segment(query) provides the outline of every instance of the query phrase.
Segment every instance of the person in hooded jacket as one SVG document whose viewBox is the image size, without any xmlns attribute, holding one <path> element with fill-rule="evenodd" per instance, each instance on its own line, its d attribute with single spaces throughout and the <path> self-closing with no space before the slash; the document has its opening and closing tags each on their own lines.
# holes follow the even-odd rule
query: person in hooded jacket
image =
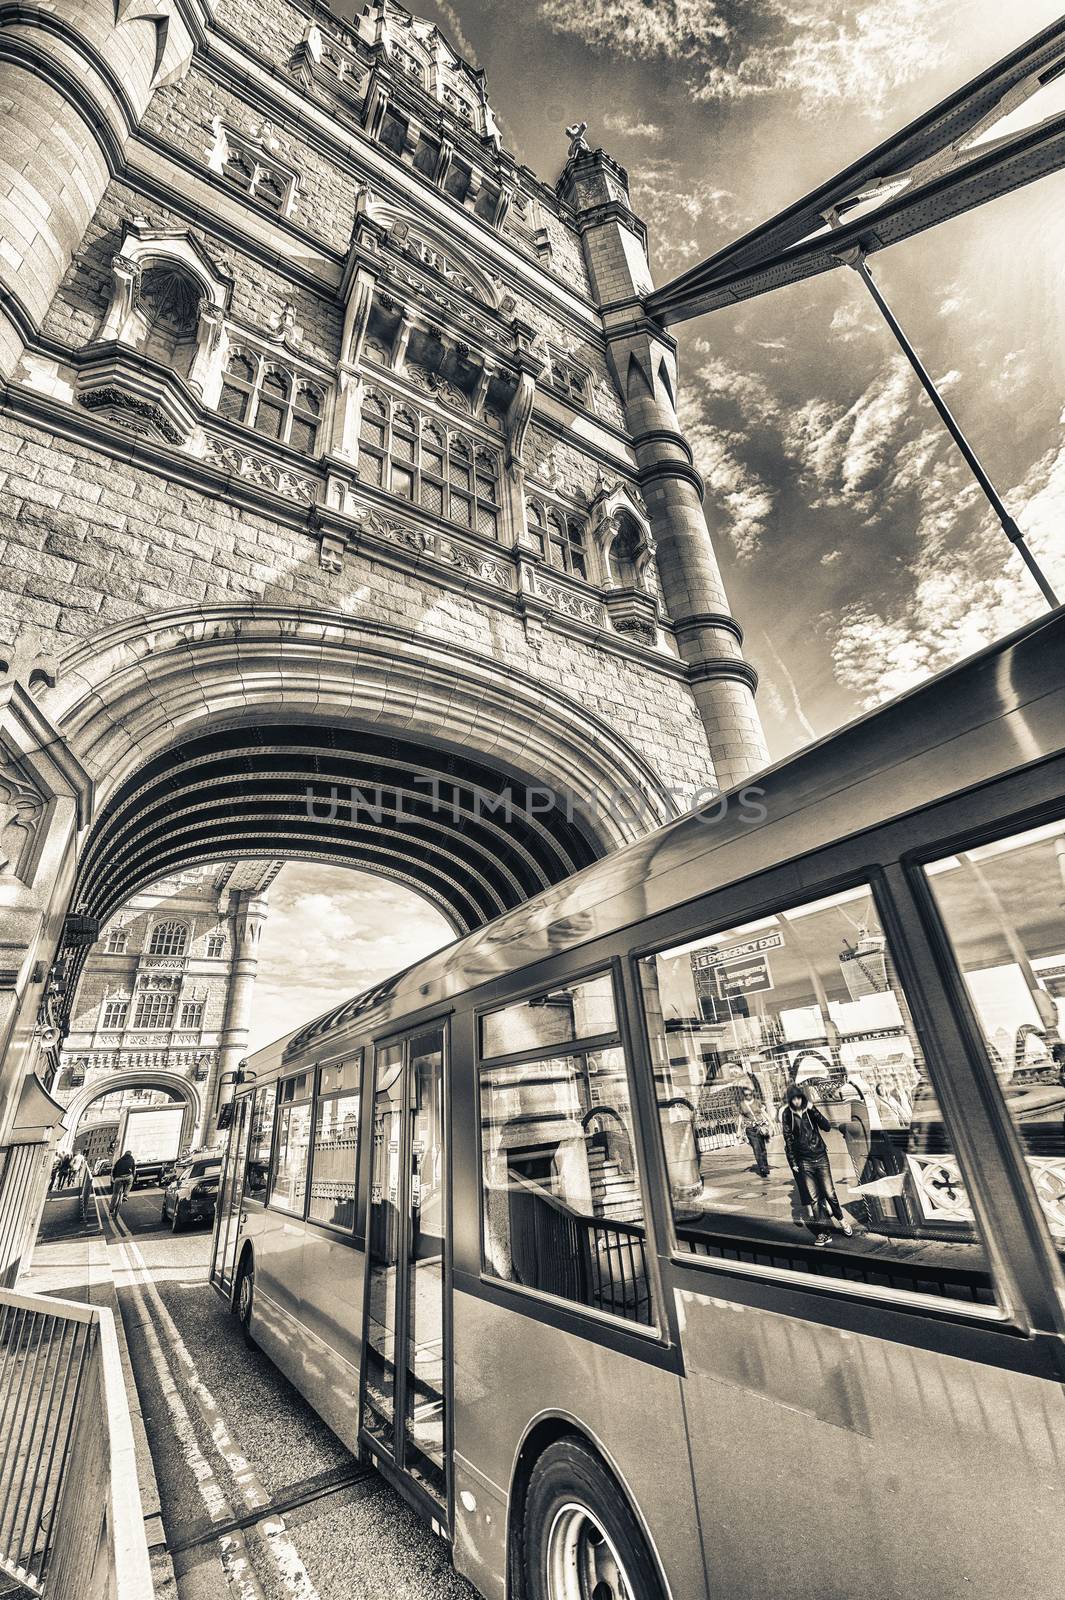
<svg viewBox="0 0 1065 1600">
<path fill-rule="evenodd" d="M 831 1130 L 832 1124 L 812 1102 L 804 1085 L 794 1083 L 789 1086 L 781 1120 L 786 1155 L 796 1182 L 800 1200 L 808 1212 L 808 1223 L 817 1246 L 824 1247 L 831 1242 L 830 1234 L 824 1229 L 829 1214 L 834 1217 L 844 1235 L 850 1236 L 853 1230 L 840 1205 L 831 1173 L 828 1152 L 822 1133 Z"/>
</svg>

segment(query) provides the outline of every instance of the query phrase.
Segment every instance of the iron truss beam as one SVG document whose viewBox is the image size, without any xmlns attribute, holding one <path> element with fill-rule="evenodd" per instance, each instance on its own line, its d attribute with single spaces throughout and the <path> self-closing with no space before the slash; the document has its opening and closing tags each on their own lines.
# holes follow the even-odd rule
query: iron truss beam
<svg viewBox="0 0 1065 1600">
<path fill-rule="evenodd" d="M 674 324 L 836 268 L 841 255 L 856 248 L 868 255 L 1043 177 L 1065 165 L 1065 112 L 1009 136 L 981 138 L 1065 70 L 1065 15 L 817 190 L 647 297 L 646 312 L 664 325 Z"/>
</svg>

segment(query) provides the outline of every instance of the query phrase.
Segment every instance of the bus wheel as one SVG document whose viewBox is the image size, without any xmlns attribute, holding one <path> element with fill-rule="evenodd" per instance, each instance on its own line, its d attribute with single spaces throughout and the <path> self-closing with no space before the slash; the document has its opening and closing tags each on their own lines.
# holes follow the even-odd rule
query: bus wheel
<svg viewBox="0 0 1065 1600">
<path fill-rule="evenodd" d="M 529 1600 L 662 1600 L 662 1590 L 649 1550 L 629 1506 L 608 1472 L 589 1449 L 575 1439 L 560 1439 L 549 1446 L 535 1463 L 529 1482 L 524 1523 L 524 1541 Z"/>
<path fill-rule="evenodd" d="M 254 1264 L 249 1254 L 240 1269 L 235 1296 L 235 1307 L 237 1316 L 241 1326 L 245 1344 L 251 1347 L 253 1343 L 250 1326 L 254 1294 Z"/>
</svg>

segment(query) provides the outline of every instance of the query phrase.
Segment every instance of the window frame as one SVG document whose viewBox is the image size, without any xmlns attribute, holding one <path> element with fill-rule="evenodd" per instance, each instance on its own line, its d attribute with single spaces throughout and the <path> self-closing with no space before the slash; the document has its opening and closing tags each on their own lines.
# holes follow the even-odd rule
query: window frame
<svg viewBox="0 0 1065 1600">
<path fill-rule="evenodd" d="M 364 477 L 364 485 L 415 508 L 430 517 L 497 546 L 504 542 L 504 477 L 501 454 L 496 447 L 405 398 L 373 386 L 364 399 L 358 439 L 360 467 L 364 455 L 376 461 L 379 481 Z M 426 435 L 431 430 L 440 437 L 440 450 L 433 446 L 429 453 L 440 458 L 440 468 L 425 469 Z M 439 512 L 426 504 L 423 489 L 427 482 L 440 494 L 441 508 Z M 396 471 L 410 476 L 411 494 L 401 493 L 392 485 Z M 364 438 L 364 427 L 381 428 L 385 440 L 380 444 Z M 469 521 L 454 517 L 452 505 L 455 501 L 468 507 Z M 384 407 L 385 414 L 366 415 L 366 401 L 372 399 Z M 413 442 L 409 458 L 395 449 L 396 438 Z M 453 481 L 453 471 L 468 472 L 468 483 L 464 486 Z M 482 514 L 492 519 L 495 532 L 487 532 L 479 525 Z M 395 426 L 397 417 L 412 419 L 413 428 Z M 489 492 L 481 492 L 482 482 L 490 485 Z M 482 462 L 487 462 L 492 471 L 482 470 Z"/>
<path fill-rule="evenodd" d="M 106 998 L 101 1002 L 100 1019 L 97 1032 L 123 1032 L 127 1026 L 131 1007 L 131 999 Z M 107 1022 L 108 1014 L 113 1010 L 119 1011 L 121 1015 L 121 1020 L 117 1022 Z"/>
<path fill-rule="evenodd" d="M 525 496 L 525 521 L 523 535 L 518 542 L 520 549 L 527 551 L 546 566 L 582 583 L 593 584 L 593 567 L 587 519 L 578 511 L 533 491 Z M 578 535 L 574 536 L 573 525 L 578 527 Z M 539 520 L 534 518 L 534 513 L 539 513 Z"/>
<path fill-rule="evenodd" d="M 272 1133 L 269 1181 L 263 1202 L 266 1207 L 282 1215 L 305 1220 L 309 1193 L 313 1135 L 313 1118 L 317 1064 L 311 1064 L 278 1076 L 276 1080 L 273 1134 Z M 303 1188 L 303 1201 L 299 1209 L 285 1205 L 275 1200 L 275 1190 L 282 1111 L 307 1104 L 311 1114 L 306 1173 Z M 292 1082 L 302 1076 L 310 1076 L 310 1091 L 307 1099 L 282 1099 L 282 1090 L 285 1083 Z"/>
<path fill-rule="evenodd" d="M 932 1318 L 939 1322 L 965 1323 L 1010 1332 L 1021 1331 L 1007 1276 L 1001 1270 L 995 1239 L 983 1213 L 980 1184 L 975 1182 L 963 1141 L 957 1138 L 950 1086 L 945 1097 L 936 1029 L 932 1026 L 923 984 L 917 979 L 900 925 L 897 906 L 888 875 L 879 861 L 866 859 L 863 865 L 835 873 L 803 875 L 799 883 L 786 862 L 754 878 L 737 880 L 651 920 L 676 925 L 630 948 L 626 964 L 626 988 L 632 1007 L 634 1047 L 646 1078 L 649 1103 L 653 1110 L 654 1179 L 662 1223 L 661 1245 L 675 1274 L 747 1278 L 782 1290 L 790 1287 L 820 1298 L 847 1298 Z M 894 965 L 921 1054 L 973 1211 L 976 1236 L 984 1252 L 993 1303 L 988 1305 L 752 1261 L 698 1256 L 680 1246 L 669 1188 L 668 1167 L 655 1090 L 649 1025 L 639 963 L 672 947 L 730 931 L 733 927 L 828 898 L 855 888 L 868 888 Z M 691 911 L 704 902 L 731 901 L 730 910 L 695 918 Z M 840 846 L 836 842 L 826 848 L 833 855 Z M 937 845 L 928 858 L 941 854 Z"/>
<path fill-rule="evenodd" d="M 981 847 L 1050 823 L 1065 823 L 1065 801 L 1056 804 L 1000 816 L 995 820 L 957 831 L 930 845 L 917 847 L 900 857 L 900 867 L 934 957 L 952 1019 L 964 1039 L 966 1056 L 972 1067 L 974 1079 L 992 1105 L 999 1135 L 1008 1152 L 1008 1167 L 1023 1187 L 1026 1214 L 1040 1241 L 1050 1280 L 1060 1294 L 1065 1293 L 1065 1253 L 1055 1242 L 1034 1185 L 1017 1124 L 1013 1121 L 988 1048 L 988 1043 L 945 918 L 925 867 L 947 856 Z"/>
<path fill-rule="evenodd" d="M 363 1158 L 363 1125 L 366 1051 L 361 1044 L 334 1060 L 318 1061 L 314 1067 L 311 1130 L 305 1203 L 305 1221 L 308 1225 L 326 1229 L 333 1237 L 355 1244 L 358 1232 Z M 310 1212 L 311 1190 L 314 1182 L 315 1146 L 319 1106 L 328 1101 L 341 1098 L 354 1092 L 358 1100 L 356 1158 L 355 1162 L 353 1219 L 350 1228 L 313 1217 Z M 322 1095 L 320 1087 L 323 1070 L 354 1058 L 358 1060 L 357 1071 L 358 1079 L 356 1090 L 340 1089 Z"/>
<path fill-rule="evenodd" d="M 178 993 L 176 988 L 156 989 L 146 987 L 133 995 L 132 1020 L 127 1024 L 131 1030 L 145 1033 L 173 1031 L 177 1012 Z M 169 1002 L 169 1009 L 166 1021 L 158 1020 L 144 1023 L 138 1020 L 141 1008 L 150 1005 L 152 1001 Z"/>
<path fill-rule="evenodd" d="M 654 1204 L 652 1168 L 648 1158 L 648 1141 L 624 990 L 622 957 L 601 957 L 592 964 L 569 970 L 546 985 L 543 979 L 473 1007 L 472 1103 L 476 1128 L 476 1163 L 475 1186 L 478 1221 L 478 1282 L 489 1295 L 533 1303 L 542 1309 L 542 1321 L 563 1326 L 573 1326 L 586 1336 L 593 1325 L 608 1341 L 622 1345 L 630 1337 L 642 1348 L 669 1345 L 672 1316 L 666 1304 L 658 1263 L 660 1241 Z M 631 1133 L 643 1210 L 644 1248 L 651 1320 L 645 1324 L 499 1276 L 488 1269 L 485 1233 L 485 1146 L 482 1101 L 482 1071 L 529 1061 L 567 1057 L 607 1048 L 621 1049 L 633 1123 Z M 602 975 L 610 978 L 615 1010 L 615 1028 L 610 1032 L 553 1047 L 541 1047 L 485 1057 L 481 1051 L 483 1017 L 523 1002 L 560 985 L 575 986 Z"/>
<path fill-rule="evenodd" d="M 298 185 L 298 174 L 260 155 L 253 142 L 246 140 L 229 127 L 223 127 L 224 152 L 217 170 L 218 174 L 233 192 L 254 203 L 272 217 L 286 219 L 290 216 Z M 278 185 L 281 195 L 278 206 L 261 198 L 259 191 L 264 181 L 272 181 Z M 241 160 L 250 170 L 250 178 L 247 185 L 236 178 L 229 169 L 230 163 Z"/>
<path fill-rule="evenodd" d="M 269 445 L 278 445 L 304 460 L 317 460 L 321 454 L 328 420 L 330 387 L 326 380 L 271 352 L 262 350 L 238 335 L 234 338 L 227 353 L 213 414 L 221 421 L 243 430 Z M 276 435 L 259 428 L 258 421 L 266 380 L 274 372 L 288 384 L 288 393 L 282 397 L 267 395 L 265 405 L 282 411 L 280 431 Z M 315 429 L 314 445 L 309 450 L 291 442 L 293 426 L 301 422 L 313 422 Z M 244 397 L 244 414 L 238 417 L 223 411 L 223 399 L 227 389 Z M 254 366 L 254 376 L 250 380 L 230 372 L 230 361 L 245 360 Z M 317 414 L 299 403 L 304 390 L 314 394 L 320 403 Z"/>
<path fill-rule="evenodd" d="M 190 932 L 188 924 L 178 919 L 166 919 L 153 925 L 147 948 L 145 952 L 146 956 L 167 959 L 182 959 L 188 955 L 190 944 Z M 170 939 L 175 929 L 180 935 L 180 945 L 176 948 L 157 948 L 157 940 L 163 935 L 163 942 Z"/>
</svg>

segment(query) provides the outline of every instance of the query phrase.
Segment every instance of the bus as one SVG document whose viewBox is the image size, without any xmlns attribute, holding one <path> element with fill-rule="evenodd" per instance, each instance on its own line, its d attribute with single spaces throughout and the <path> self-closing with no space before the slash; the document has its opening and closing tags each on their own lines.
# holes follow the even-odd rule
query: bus
<svg viewBox="0 0 1065 1600">
<path fill-rule="evenodd" d="M 1065 612 L 1056 612 L 769 770 L 752 785 L 656 830 L 248 1058 L 235 1097 L 213 1247 L 211 1277 L 246 1330 L 351 1449 L 373 1464 L 450 1544 L 454 1564 L 488 1600 L 835 1600 L 1059 1598 L 1065 1590 L 1065 1139 Z"/>
</svg>

